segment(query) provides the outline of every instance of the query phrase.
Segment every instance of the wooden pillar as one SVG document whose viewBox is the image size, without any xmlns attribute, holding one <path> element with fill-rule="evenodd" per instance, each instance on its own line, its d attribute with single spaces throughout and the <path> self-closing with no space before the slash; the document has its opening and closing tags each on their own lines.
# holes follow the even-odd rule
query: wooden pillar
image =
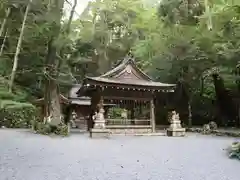
<svg viewBox="0 0 240 180">
<path fill-rule="evenodd" d="M 102 104 L 104 104 L 104 100 L 102 94 L 100 94 L 100 98 L 98 106 L 99 105 L 98 109 L 99 107 L 99 111 L 101 109 L 104 109 L 104 105 Z"/>
<path fill-rule="evenodd" d="M 153 98 L 150 102 L 150 118 L 151 122 L 152 132 L 155 133 L 156 132 L 156 128 L 155 115 L 155 109 L 154 100 Z"/>
<path fill-rule="evenodd" d="M 101 98 L 101 94 L 99 93 L 101 93 L 99 89 L 95 89 L 97 90 L 91 94 L 91 111 L 95 111 L 94 112 L 98 110 L 99 105 Z"/>
<path fill-rule="evenodd" d="M 135 119 L 134 121 L 135 117 L 135 113 L 134 106 L 134 101 L 131 102 L 130 110 L 131 114 L 130 113 L 131 125 L 135 125 Z"/>
<path fill-rule="evenodd" d="M 105 109 L 104 116 L 106 118 L 108 118 L 107 115 L 110 108 L 109 106 L 104 106 L 104 111 Z"/>
</svg>

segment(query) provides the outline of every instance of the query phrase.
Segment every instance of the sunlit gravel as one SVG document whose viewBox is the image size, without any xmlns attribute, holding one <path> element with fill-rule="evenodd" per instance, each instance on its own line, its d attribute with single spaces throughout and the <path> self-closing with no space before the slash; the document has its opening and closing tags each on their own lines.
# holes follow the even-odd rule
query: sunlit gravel
<svg viewBox="0 0 240 180">
<path fill-rule="evenodd" d="M 183 138 L 176 138 L 160 136 L 154 136 L 150 137 L 144 136 L 113 136 L 109 139 L 89 139 L 87 134 L 74 134 L 67 138 L 53 137 L 44 136 L 30 133 L 26 130 L 12 130 L 2 129 L 0 132 L 0 180 L 240 180 L 239 172 L 240 170 L 240 161 L 228 159 L 224 149 L 237 139 L 231 138 L 215 137 L 189 134 Z"/>
</svg>

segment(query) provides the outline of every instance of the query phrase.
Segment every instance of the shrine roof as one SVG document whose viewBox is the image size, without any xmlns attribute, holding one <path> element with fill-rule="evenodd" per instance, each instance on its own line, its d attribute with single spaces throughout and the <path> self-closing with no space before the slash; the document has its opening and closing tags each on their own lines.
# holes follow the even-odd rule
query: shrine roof
<svg viewBox="0 0 240 180">
<path fill-rule="evenodd" d="M 79 90 L 82 86 L 82 84 L 74 84 L 70 90 L 69 93 L 68 98 L 70 102 L 70 104 L 77 105 L 86 106 L 90 106 L 91 104 L 91 98 L 87 96 L 81 96 L 80 94 L 80 96 L 77 94 Z M 105 103 L 104 106 L 115 106 L 115 104 L 113 104 Z"/>
<path fill-rule="evenodd" d="M 79 97 L 77 93 L 78 91 L 82 86 L 82 84 L 74 84 L 70 90 L 68 96 L 68 98 L 72 105 L 73 104 L 80 105 L 84 105 L 88 106 L 91 105 L 91 101 L 90 97 L 84 96 Z"/>
<path fill-rule="evenodd" d="M 127 80 L 129 79 L 124 80 L 114 79 L 98 77 L 88 77 L 89 80 L 91 80 L 103 83 L 117 84 L 130 85 L 142 86 L 155 87 L 175 87 L 175 84 L 170 84 L 158 82 L 151 81 L 137 80 Z"/>
<path fill-rule="evenodd" d="M 77 94 L 78 90 L 82 87 L 82 84 L 76 84 L 72 85 L 72 86 L 69 92 L 68 97 L 69 99 L 73 99 L 77 98 L 78 99 L 79 98 Z M 91 99 L 88 97 L 83 97 L 85 98 L 89 100 Z"/>
<path fill-rule="evenodd" d="M 137 66 L 134 59 L 132 57 L 126 56 L 128 57 L 125 57 L 121 63 L 117 66 L 111 70 L 100 76 L 100 77 L 105 78 L 115 78 L 119 77 L 119 75 L 124 72 L 123 71 L 131 70 L 129 69 L 131 68 L 133 69 L 137 72 L 133 75 L 138 75 L 140 76 L 139 79 L 151 81 L 153 79 L 145 73 L 140 69 Z M 130 74 L 133 72 L 128 73 Z"/>
<path fill-rule="evenodd" d="M 174 84 L 170 84 L 158 82 L 155 81 L 141 70 L 137 66 L 133 58 L 128 56 L 120 63 L 120 64 L 111 70 L 100 76 L 96 77 L 90 77 L 86 76 L 86 80 L 85 78 L 86 83 L 99 84 L 106 84 L 123 85 L 128 86 L 126 85 L 149 87 L 149 88 L 158 87 L 173 87 L 177 86 Z"/>
</svg>

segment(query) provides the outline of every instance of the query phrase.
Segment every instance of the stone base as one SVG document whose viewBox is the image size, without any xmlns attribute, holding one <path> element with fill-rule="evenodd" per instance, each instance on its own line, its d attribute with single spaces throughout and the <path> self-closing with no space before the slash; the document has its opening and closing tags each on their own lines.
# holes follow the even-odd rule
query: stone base
<svg viewBox="0 0 240 180">
<path fill-rule="evenodd" d="M 169 129 L 171 128 L 167 129 L 167 136 L 177 137 L 181 137 L 185 136 L 185 132 L 186 132 L 185 128 L 173 129 Z"/>
<path fill-rule="evenodd" d="M 110 134 L 110 131 L 107 129 L 90 129 L 90 137 L 93 138 L 100 138 L 105 137 L 103 138 L 108 138 Z"/>
</svg>

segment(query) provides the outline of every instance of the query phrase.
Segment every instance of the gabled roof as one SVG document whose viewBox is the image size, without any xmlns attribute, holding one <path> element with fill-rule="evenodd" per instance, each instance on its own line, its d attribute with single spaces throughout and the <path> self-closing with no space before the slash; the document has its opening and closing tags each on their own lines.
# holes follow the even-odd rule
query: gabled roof
<svg viewBox="0 0 240 180">
<path fill-rule="evenodd" d="M 134 86 L 139 86 L 152 88 L 163 87 L 175 87 L 175 84 L 169 84 L 158 82 L 156 82 L 146 74 L 140 69 L 137 66 L 133 58 L 128 56 L 119 64 L 119 65 L 111 70 L 100 76 L 96 77 L 86 77 L 85 81 L 86 83 L 95 84 L 107 84 L 122 85 L 129 86 L 127 85 Z"/>
<path fill-rule="evenodd" d="M 152 79 L 150 77 L 137 67 L 137 66 L 134 59 L 128 56 L 126 57 L 125 57 L 123 61 L 117 66 L 111 70 L 100 76 L 102 78 L 115 78 L 120 79 L 119 76 L 120 78 L 122 74 L 128 71 L 132 71 L 127 73 L 130 75 L 132 72 L 133 74 L 132 69 L 136 71 L 133 75 L 138 77 L 141 80 L 152 81 Z"/>
</svg>

